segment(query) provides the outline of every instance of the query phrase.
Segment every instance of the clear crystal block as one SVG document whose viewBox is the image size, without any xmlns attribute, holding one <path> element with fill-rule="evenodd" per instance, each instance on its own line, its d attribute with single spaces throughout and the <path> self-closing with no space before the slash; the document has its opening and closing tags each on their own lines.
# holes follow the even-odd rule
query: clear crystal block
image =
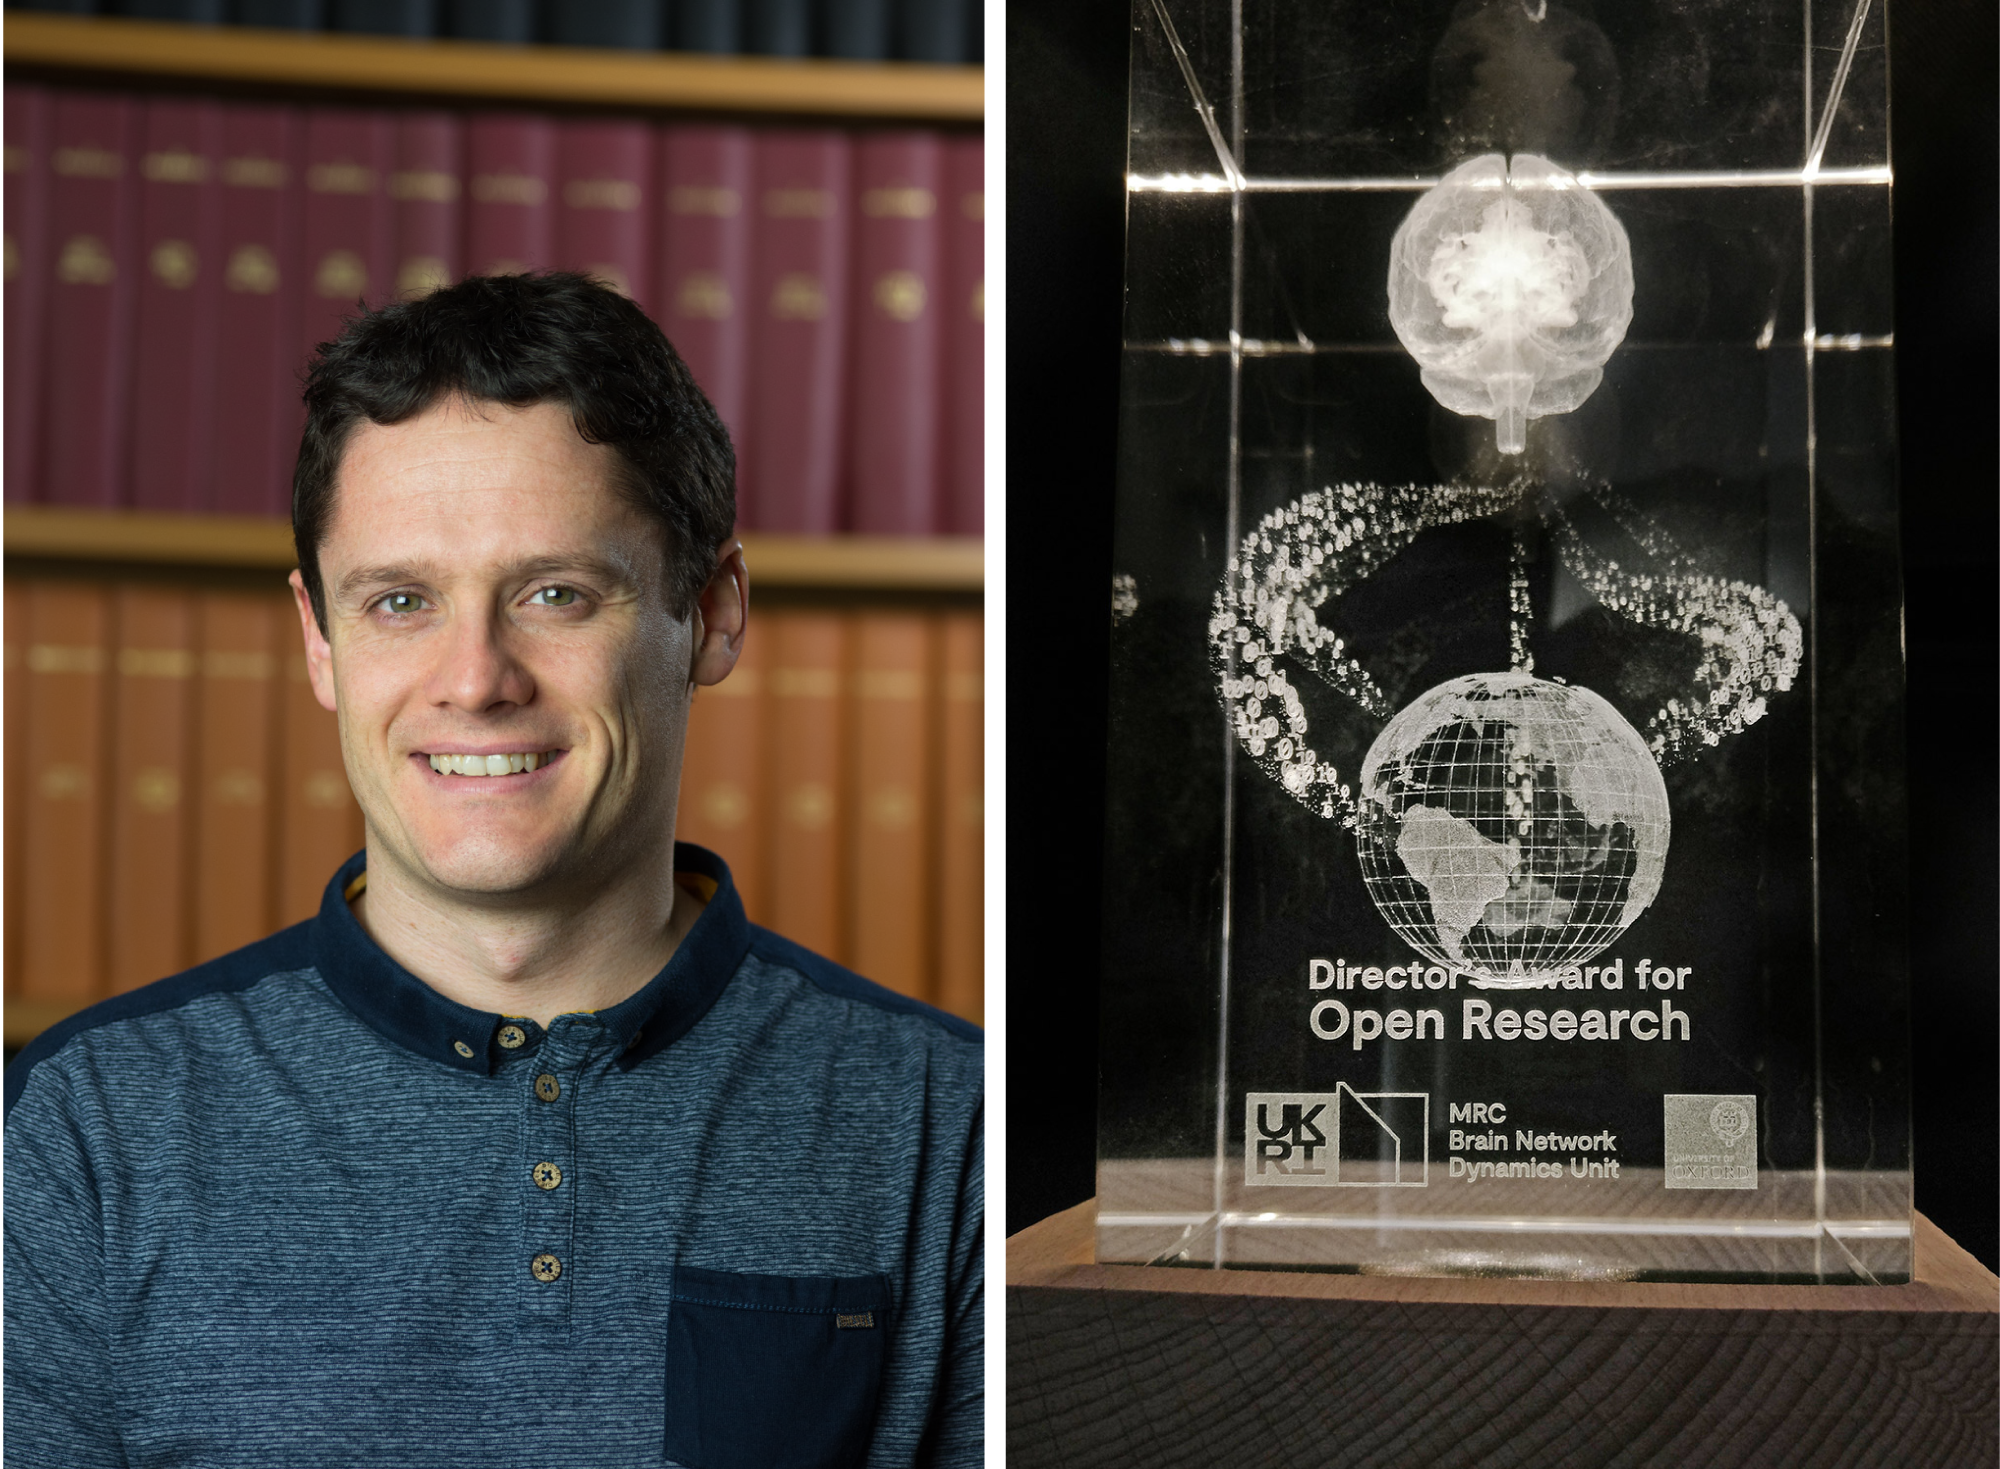
<svg viewBox="0 0 2000 1469">
<path fill-rule="evenodd" d="M 1387 1273 L 1890 1283 L 1911 1272 L 1906 852 L 1885 20 L 1880 3 L 1579 7 L 1538 0 L 1368 6 L 1349 0 L 1137 0 L 1133 12 L 1125 336 L 1114 578 L 1097 1245 L 1100 1260 Z M 1448 176 L 1502 191 L 1508 173 L 1463 168 L 1489 155 L 1583 195 L 1574 215 L 1471 209 L 1394 270 L 1398 232 Z M 1614 233 L 1627 249 L 1628 306 L 1611 278 Z"/>
</svg>

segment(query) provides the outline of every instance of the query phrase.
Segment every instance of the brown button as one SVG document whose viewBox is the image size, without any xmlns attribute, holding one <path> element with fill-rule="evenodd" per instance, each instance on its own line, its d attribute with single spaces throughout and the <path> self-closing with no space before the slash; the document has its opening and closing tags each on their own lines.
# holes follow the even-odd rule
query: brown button
<svg viewBox="0 0 2000 1469">
<path fill-rule="evenodd" d="M 542 1253 L 533 1258 L 530 1265 L 531 1273 L 536 1280 L 546 1283 L 555 1281 L 561 1274 L 562 1266 L 558 1258 L 552 1254 Z"/>
<path fill-rule="evenodd" d="M 559 1098 L 561 1090 L 558 1080 L 553 1074 L 544 1073 L 537 1076 L 534 1083 L 535 1095 L 544 1102 L 553 1102 Z"/>
<path fill-rule="evenodd" d="M 546 1191 L 556 1189 L 563 1182 L 563 1175 L 559 1166 L 551 1162 L 544 1161 L 536 1164 L 532 1171 L 533 1180 L 538 1187 Z"/>
<path fill-rule="evenodd" d="M 524 1045 L 527 1038 L 525 1030 L 515 1024 L 507 1024 L 500 1028 L 497 1035 L 498 1043 L 505 1049 L 517 1049 Z"/>
<path fill-rule="evenodd" d="M 466 1043 L 462 1041 L 453 1041 L 453 1050 L 463 1058 L 471 1058 L 474 1053 L 472 1048 Z"/>
</svg>

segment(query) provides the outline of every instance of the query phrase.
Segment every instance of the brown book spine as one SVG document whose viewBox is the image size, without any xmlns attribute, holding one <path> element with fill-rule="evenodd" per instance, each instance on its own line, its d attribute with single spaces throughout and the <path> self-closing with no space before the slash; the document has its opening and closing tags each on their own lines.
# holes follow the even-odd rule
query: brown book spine
<svg viewBox="0 0 2000 1469">
<path fill-rule="evenodd" d="M 100 997 L 104 982 L 104 786 L 108 775 L 110 595 L 106 588 L 87 584 L 50 582 L 35 586 L 29 594 L 27 649 L 27 793 L 24 846 L 37 855 L 22 876 L 23 953 L 21 999 L 80 1007 Z"/>
<path fill-rule="evenodd" d="M 941 676 L 939 721 L 938 894 L 938 980 L 935 1004 L 974 1023 L 983 1023 L 984 905 L 983 617 L 976 613 L 947 613 L 941 620 Z"/>
<path fill-rule="evenodd" d="M 4 587 L 4 709 L 0 709 L 4 721 L 4 805 L 0 805 L 0 821 L 4 821 L 4 869 L 0 869 L 0 880 L 4 881 L 5 922 L 4 939 L 4 995 L 10 999 L 21 994 L 24 848 L 28 711 L 25 650 L 29 629 L 29 592 L 26 584 L 10 580 Z"/>
<path fill-rule="evenodd" d="M 917 613 L 868 613 L 854 618 L 855 669 L 853 693 L 853 812 L 849 848 L 851 965 L 866 977 L 915 999 L 932 998 L 929 926 L 933 865 L 929 851 L 932 741 L 928 731 L 932 664 L 932 623 Z"/>
<path fill-rule="evenodd" d="M 177 972 L 189 963 L 189 804 L 195 650 L 194 599 L 191 593 L 129 583 L 113 593 L 117 638 L 113 669 L 115 718 L 109 866 L 108 959 L 110 992 L 122 993 Z"/>
<path fill-rule="evenodd" d="M 277 926 L 284 926 L 311 918 L 318 912 L 324 888 L 342 862 L 363 844 L 362 819 L 345 774 L 336 715 L 320 707 L 309 682 L 293 603 L 283 603 L 281 645 L 284 649 L 280 825 L 282 834 L 278 860 Z"/>
<path fill-rule="evenodd" d="M 196 833 L 194 945 L 198 963 L 259 939 L 271 931 L 274 839 L 270 793 L 276 766 L 276 650 L 286 608 L 272 596 L 235 592 L 209 592 L 199 597 L 198 756 L 200 803 Z"/>
<path fill-rule="evenodd" d="M 846 957 L 842 904 L 841 780 L 844 739 L 843 694 L 848 628 L 837 613 L 792 611 L 765 620 L 769 637 L 770 787 L 773 797 L 767 864 L 766 906 L 769 925 L 787 938 L 837 961 Z"/>
<path fill-rule="evenodd" d="M 742 901 L 754 922 L 765 912 L 765 796 L 763 770 L 766 684 L 764 658 L 766 634 L 761 622 L 746 639 L 736 667 L 720 684 L 698 689 L 690 715 L 676 822 L 676 837 L 712 849 L 728 863 Z"/>
</svg>

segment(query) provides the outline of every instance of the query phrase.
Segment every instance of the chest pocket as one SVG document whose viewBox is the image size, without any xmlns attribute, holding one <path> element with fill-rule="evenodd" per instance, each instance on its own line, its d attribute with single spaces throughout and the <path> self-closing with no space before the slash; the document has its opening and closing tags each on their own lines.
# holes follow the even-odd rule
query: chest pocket
<svg viewBox="0 0 2000 1469">
<path fill-rule="evenodd" d="M 859 1463 L 870 1441 L 890 1326 L 890 1282 L 884 1277 L 791 1277 L 716 1271 L 680 1266 L 675 1273 L 666 1352 L 666 1456 L 689 1469 L 834 1469 Z"/>
</svg>

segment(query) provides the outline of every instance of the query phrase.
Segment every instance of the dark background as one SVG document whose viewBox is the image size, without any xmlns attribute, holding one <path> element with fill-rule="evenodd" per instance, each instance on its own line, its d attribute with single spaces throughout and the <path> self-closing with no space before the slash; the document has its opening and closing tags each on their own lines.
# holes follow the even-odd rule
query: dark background
<svg viewBox="0 0 2000 1469">
<path fill-rule="evenodd" d="M 1093 1194 L 1098 968 L 1111 548 L 1121 314 L 1128 6 L 1120 0 L 1009 0 L 1007 69 L 1008 487 L 1008 1145 L 1006 1228 L 1009 1234 Z M 2000 30 L 1991 0 L 1890 0 L 1896 317 L 1908 681 L 1916 1206 L 1991 1268 L 2000 1268 L 2000 933 L 1996 928 L 2000 777 L 2000 416 L 2000 110 L 1995 110 Z"/>
</svg>

